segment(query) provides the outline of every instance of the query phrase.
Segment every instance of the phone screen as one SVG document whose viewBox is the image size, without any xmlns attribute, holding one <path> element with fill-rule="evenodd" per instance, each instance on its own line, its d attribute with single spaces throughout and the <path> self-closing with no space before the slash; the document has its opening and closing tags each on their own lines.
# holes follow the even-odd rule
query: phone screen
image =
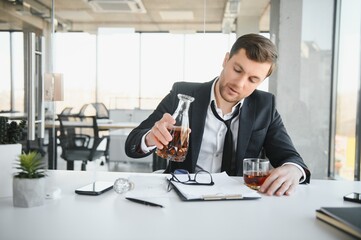
<svg viewBox="0 0 361 240">
<path fill-rule="evenodd" d="M 99 195 L 109 190 L 113 187 L 113 182 L 101 181 L 97 181 L 79 188 L 75 190 L 75 193 L 79 194 L 88 195 Z"/>
<path fill-rule="evenodd" d="M 361 203 L 361 193 L 358 193 L 354 192 L 349 194 L 345 196 L 344 195 L 344 200 L 349 201 L 360 203 Z"/>
</svg>

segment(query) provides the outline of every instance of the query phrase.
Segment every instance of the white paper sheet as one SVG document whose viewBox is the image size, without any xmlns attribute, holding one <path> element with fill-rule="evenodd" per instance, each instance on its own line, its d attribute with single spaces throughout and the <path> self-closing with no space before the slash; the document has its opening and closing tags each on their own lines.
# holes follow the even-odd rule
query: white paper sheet
<svg viewBox="0 0 361 240">
<path fill-rule="evenodd" d="M 249 188 L 238 181 L 228 176 L 226 172 L 220 173 L 213 173 L 212 176 L 215 185 L 210 186 L 200 185 L 188 185 L 172 181 L 173 184 L 179 191 L 187 200 L 215 200 L 238 199 L 246 199 L 261 198 L 261 195 L 256 191 Z M 177 178 L 182 181 L 188 180 L 188 176 L 185 174 L 176 174 Z M 191 174 L 191 177 L 194 177 L 194 174 Z M 167 178 L 170 179 L 171 175 Z"/>
</svg>

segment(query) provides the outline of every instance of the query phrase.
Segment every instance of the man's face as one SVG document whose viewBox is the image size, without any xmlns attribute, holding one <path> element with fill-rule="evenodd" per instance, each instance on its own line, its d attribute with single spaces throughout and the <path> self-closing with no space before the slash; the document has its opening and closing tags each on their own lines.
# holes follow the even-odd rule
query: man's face
<svg viewBox="0 0 361 240">
<path fill-rule="evenodd" d="M 222 100 L 231 103 L 235 103 L 249 96 L 262 82 L 266 78 L 272 63 L 262 63 L 256 62 L 247 58 L 246 53 L 244 49 L 240 49 L 238 53 L 229 58 L 229 53 L 226 54 L 223 64 L 223 70 L 220 76 L 219 81 L 219 89 Z"/>
</svg>

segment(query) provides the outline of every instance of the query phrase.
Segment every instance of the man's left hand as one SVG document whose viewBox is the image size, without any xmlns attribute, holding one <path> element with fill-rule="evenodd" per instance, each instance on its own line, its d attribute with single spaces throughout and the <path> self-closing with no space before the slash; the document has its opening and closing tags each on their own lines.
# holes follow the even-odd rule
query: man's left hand
<svg viewBox="0 0 361 240">
<path fill-rule="evenodd" d="M 301 171 L 295 166 L 290 164 L 286 164 L 282 166 L 274 169 L 273 169 L 268 177 L 260 188 L 259 191 L 268 195 L 274 195 L 278 196 L 285 195 L 291 195 L 295 191 L 296 187 L 299 183 L 299 181 L 302 176 Z"/>
</svg>

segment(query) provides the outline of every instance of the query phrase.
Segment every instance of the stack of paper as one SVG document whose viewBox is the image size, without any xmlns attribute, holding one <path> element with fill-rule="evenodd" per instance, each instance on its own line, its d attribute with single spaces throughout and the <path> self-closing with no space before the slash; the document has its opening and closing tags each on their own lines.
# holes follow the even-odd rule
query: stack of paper
<svg viewBox="0 0 361 240">
<path fill-rule="evenodd" d="M 170 181 L 179 194 L 182 200 L 227 200 L 256 199 L 261 198 L 261 195 L 256 191 L 249 188 L 238 181 L 228 176 L 226 172 L 218 173 L 211 174 L 215 185 L 188 185 L 180 183 L 175 181 Z M 177 178 L 181 181 L 186 181 L 189 177 L 185 174 L 177 174 Z M 167 176 L 168 180 L 171 179 L 171 176 Z M 194 177 L 194 174 L 191 174 L 191 177 Z"/>
</svg>

